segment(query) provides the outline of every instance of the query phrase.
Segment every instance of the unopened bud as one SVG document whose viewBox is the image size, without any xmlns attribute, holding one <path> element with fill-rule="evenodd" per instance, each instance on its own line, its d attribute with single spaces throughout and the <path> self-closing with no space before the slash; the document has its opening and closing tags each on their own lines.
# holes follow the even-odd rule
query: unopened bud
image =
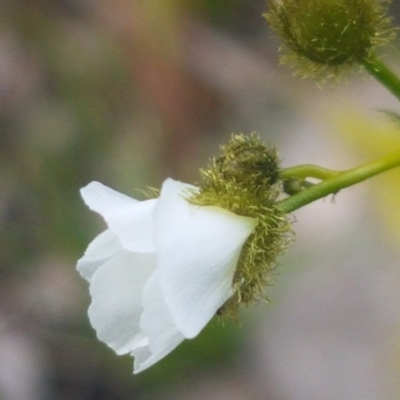
<svg viewBox="0 0 400 400">
<path fill-rule="evenodd" d="M 388 42 L 394 35 L 393 30 L 390 26 L 391 20 L 386 14 L 388 0 L 268 0 L 269 10 L 265 17 L 274 31 L 280 36 L 284 43 L 282 62 L 288 63 L 297 68 L 298 73 L 304 77 L 312 76 L 321 81 L 337 76 L 341 70 L 351 68 L 357 65 L 364 59 L 368 59 L 376 48 Z"/>
</svg>

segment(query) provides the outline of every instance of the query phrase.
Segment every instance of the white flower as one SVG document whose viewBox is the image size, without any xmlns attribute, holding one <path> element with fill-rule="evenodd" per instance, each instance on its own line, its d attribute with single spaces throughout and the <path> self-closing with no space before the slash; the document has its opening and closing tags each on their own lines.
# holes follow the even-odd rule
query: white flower
<svg viewBox="0 0 400 400">
<path fill-rule="evenodd" d="M 217 311 L 233 294 L 232 281 L 242 246 L 257 224 L 255 219 L 236 215 L 219 207 L 191 205 L 185 198 L 189 190 L 197 190 L 193 186 L 169 179 L 163 183 L 159 198 L 143 201 L 138 201 L 115 191 L 97 182 L 92 182 L 80 191 L 87 205 L 105 219 L 108 228 L 91 242 L 77 266 L 79 272 L 89 282 L 92 301 L 88 311 L 91 324 L 97 332 L 97 336 L 119 355 L 130 353 L 135 358 L 134 372 L 138 373 L 151 366 L 169 353 L 184 340 L 195 337 L 211 319 Z"/>
</svg>

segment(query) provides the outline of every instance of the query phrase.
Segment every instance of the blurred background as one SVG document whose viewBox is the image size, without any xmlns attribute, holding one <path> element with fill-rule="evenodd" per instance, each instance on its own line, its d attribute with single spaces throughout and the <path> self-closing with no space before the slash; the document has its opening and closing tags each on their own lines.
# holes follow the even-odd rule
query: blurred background
<svg viewBox="0 0 400 400">
<path fill-rule="evenodd" d="M 267 142 L 278 146 L 283 167 L 308 162 L 335 169 L 346 169 L 400 148 L 400 127 L 379 109 L 399 111 L 397 101 L 368 76 L 351 76 L 341 85 L 319 88 L 312 82 L 299 80 L 287 67 L 277 65 L 279 43 L 260 16 L 266 11 L 265 1 L 213 0 L 0 0 L 0 400 L 147 400 L 334 400 L 393 400 L 400 396 L 400 171 L 392 171 L 294 212 L 295 240 L 276 273 L 276 285 L 268 289 L 272 303 L 242 310 L 241 326 L 228 322 L 223 326 L 214 321 L 195 339 L 184 343 L 163 361 L 141 374 L 132 376 L 132 358 L 118 357 L 96 338 L 87 318 L 88 287 L 75 270 L 76 260 L 81 257 L 89 241 L 104 228 L 100 218 L 85 208 L 78 190 L 94 179 L 139 199 L 147 186 L 158 187 L 167 176 L 191 183 L 199 179 L 198 171 L 233 132 L 257 132 Z M 400 73 L 398 45 L 386 49 L 388 63 Z M 400 13 L 396 2 L 391 9 L 394 16 Z"/>
</svg>

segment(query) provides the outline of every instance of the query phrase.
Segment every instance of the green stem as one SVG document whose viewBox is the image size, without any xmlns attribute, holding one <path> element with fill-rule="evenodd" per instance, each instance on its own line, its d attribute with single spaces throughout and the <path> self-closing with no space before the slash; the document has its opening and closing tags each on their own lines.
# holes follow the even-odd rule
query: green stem
<svg viewBox="0 0 400 400">
<path fill-rule="evenodd" d="M 400 166 L 400 152 L 396 152 L 359 167 L 338 173 L 334 176 L 302 191 L 294 195 L 276 203 L 277 207 L 284 213 L 289 213 L 318 199 L 325 197 L 330 194 L 334 194 L 342 189 L 356 184 L 372 177 L 380 173 L 395 167 Z"/>
<path fill-rule="evenodd" d="M 368 59 L 363 59 L 361 62 L 365 69 L 381 83 L 396 97 L 400 100 L 400 79 L 396 75 L 396 74 L 389 69 L 376 55 L 372 54 Z"/>
<path fill-rule="evenodd" d="M 299 178 L 302 179 L 311 178 L 309 177 L 316 178 L 321 180 L 325 180 L 334 176 L 340 172 L 331 170 L 314 165 L 308 164 L 304 164 L 306 165 L 301 165 L 293 167 L 282 169 L 280 170 L 279 175 L 281 179 Z"/>
</svg>

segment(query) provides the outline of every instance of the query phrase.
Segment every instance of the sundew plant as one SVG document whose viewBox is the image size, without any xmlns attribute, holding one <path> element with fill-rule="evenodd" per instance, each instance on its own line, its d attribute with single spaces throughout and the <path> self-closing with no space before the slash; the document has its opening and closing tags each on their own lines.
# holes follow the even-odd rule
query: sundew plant
<svg viewBox="0 0 400 400">
<path fill-rule="evenodd" d="M 99 338 L 119 355 L 128 354 L 134 356 L 134 372 L 138 373 L 152 366 L 168 354 L 184 340 L 195 338 L 213 317 L 239 319 L 239 309 L 268 299 L 268 287 L 274 280 L 272 272 L 278 265 L 278 258 L 286 252 L 293 239 L 293 213 L 302 207 L 400 165 L 400 151 L 347 170 L 333 170 L 311 164 L 282 167 L 276 147 L 263 143 L 255 133 L 249 134 L 235 133 L 227 143 L 220 146 L 220 154 L 212 158 L 207 166 L 200 170 L 197 184 L 183 183 L 167 176 L 159 190 L 148 190 L 148 200 L 139 201 L 96 182 L 91 182 L 81 190 L 83 199 L 90 209 L 101 215 L 108 227 L 92 241 L 77 266 L 79 273 L 88 281 L 91 298 L 88 317 Z M 281 62 L 292 67 L 298 76 L 315 79 L 316 85 L 339 84 L 350 71 L 370 74 L 400 100 L 400 80 L 383 62 L 377 52 L 394 38 L 396 31 L 387 12 L 388 0 L 268 0 L 265 18 L 281 40 Z"/>
</svg>

